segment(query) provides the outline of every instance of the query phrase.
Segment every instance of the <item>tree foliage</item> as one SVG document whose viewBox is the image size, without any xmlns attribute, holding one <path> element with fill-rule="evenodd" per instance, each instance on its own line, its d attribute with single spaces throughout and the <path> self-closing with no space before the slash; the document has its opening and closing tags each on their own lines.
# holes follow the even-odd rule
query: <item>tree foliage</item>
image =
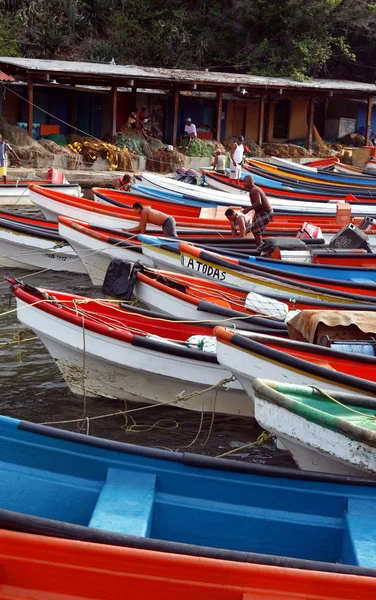
<svg viewBox="0 0 376 600">
<path fill-rule="evenodd" d="M 2 55 L 21 55 L 50 58 L 58 57 L 109 62 L 113 58 L 120 63 L 181 68 L 204 68 L 245 72 L 275 76 L 289 76 L 299 79 L 321 76 L 342 77 L 372 81 L 376 79 L 373 57 L 376 44 L 376 1 L 362 0 L 210 0 L 86 0 L 0 0 L 0 50 Z"/>
</svg>

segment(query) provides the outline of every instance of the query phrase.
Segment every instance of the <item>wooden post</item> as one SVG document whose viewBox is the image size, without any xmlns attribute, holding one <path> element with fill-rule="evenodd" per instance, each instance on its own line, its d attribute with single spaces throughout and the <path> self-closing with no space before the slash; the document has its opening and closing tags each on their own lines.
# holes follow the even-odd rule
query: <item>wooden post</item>
<svg viewBox="0 0 376 600">
<path fill-rule="evenodd" d="M 130 112 L 132 112 L 136 110 L 137 108 L 137 89 L 136 87 L 132 87 L 130 101 Z"/>
<path fill-rule="evenodd" d="M 373 98 L 371 95 L 368 99 L 367 106 L 366 128 L 365 145 L 368 146 L 370 145 L 370 134 L 372 118 Z"/>
<path fill-rule="evenodd" d="M 175 145 L 177 144 L 177 135 L 178 121 L 179 99 L 179 90 L 176 86 L 174 89 L 173 104 L 173 111 L 172 132 L 172 144 Z"/>
<path fill-rule="evenodd" d="M 72 88 L 70 100 L 70 130 L 71 134 L 76 132 L 77 118 L 77 92 L 75 92 L 73 85 Z"/>
<path fill-rule="evenodd" d="M 258 145 L 261 147 L 263 143 L 264 128 L 265 114 L 265 94 L 261 92 L 260 96 L 259 111 L 258 136 Z"/>
<path fill-rule="evenodd" d="M 314 96 L 311 96 L 309 100 L 308 106 L 307 117 L 308 129 L 307 144 L 307 148 L 309 152 L 312 152 L 313 146 L 313 137 L 314 115 Z"/>
<path fill-rule="evenodd" d="M 33 107 L 34 109 L 33 102 L 34 98 L 33 93 L 33 78 L 31 74 L 28 74 L 27 100 L 28 102 L 28 111 L 27 130 L 31 138 L 33 134 Z"/>
<path fill-rule="evenodd" d="M 117 102 L 118 98 L 117 93 L 117 83 L 114 79 L 112 83 L 111 94 L 111 104 L 112 108 L 111 119 L 111 136 L 114 137 L 116 133 L 117 127 Z"/>
<path fill-rule="evenodd" d="M 222 101 L 222 91 L 223 90 L 219 89 L 216 96 L 216 111 L 215 132 L 215 139 L 220 143 L 221 133 L 222 111 L 223 104 Z"/>
</svg>

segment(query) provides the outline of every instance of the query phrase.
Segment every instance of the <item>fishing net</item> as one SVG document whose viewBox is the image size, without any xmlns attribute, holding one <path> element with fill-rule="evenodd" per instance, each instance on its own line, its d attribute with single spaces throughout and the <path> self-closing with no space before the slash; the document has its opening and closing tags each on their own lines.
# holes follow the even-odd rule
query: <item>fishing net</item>
<svg viewBox="0 0 376 600">
<path fill-rule="evenodd" d="M 117 134 L 115 142 L 117 146 L 126 149 L 132 154 L 140 156 L 151 156 L 153 152 L 165 146 L 159 139 L 153 138 L 148 141 L 143 137 L 137 135 L 132 129 L 127 133 Z"/>
<path fill-rule="evenodd" d="M 129 152 L 125 147 L 122 148 L 119 146 L 104 142 L 94 138 L 88 138 L 76 136 L 72 136 L 72 142 L 67 146 L 74 154 L 81 155 L 84 163 L 91 166 L 98 158 L 102 158 L 108 162 L 110 171 L 118 169 L 124 171 L 134 171 L 131 154 Z"/>
<path fill-rule="evenodd" d="M 309 153 L 307 149 L 302 146 L 297 145 L 293 144 L 271 143 L 264 143 L 263 146 L 263 150 L 266 156 L 274 156 L 282 158 L 297 158 L 310 157 L 312 153 Z"/>
<path fill-rule="evenodd" d="M 146 163 L 146 169 L 149 171 L 164 173 L 169 173 L 174 172 L 180 167 L 184 165 L 185 160 L 184 155 L 176 151 L 168 151 L 163 148 L 158 149 L 154 152 L 147 158 Z"/>
<path fill-rule="evenodd" d="M 37 141 L 30 137 L 26 130 L 18 126 L 11 125 L 2 117 L 0 117 L 0 132 L 3 137 L 15 151 L 22 163 L 29 163 L 30 165 L 35 164 L 44 160 L 49 157 L 53 159 L 50 155 Z M 12 160 L 11 154 L 8 159 Z"/>
<path fill-rule="evenodd" d="M 183 138 L 182 141 L 181 153 L 189 157 L 210 157 L 214 155 L 214 150 L 218 148 L 222 150 L 225 150 L 224 146 L 220 143 L 216 141 L 208 141 L 197 138 L 192 139 L 191 143 L 187 151 L 187 146 L 189 142 L 189 138 Z"/>
</svg>

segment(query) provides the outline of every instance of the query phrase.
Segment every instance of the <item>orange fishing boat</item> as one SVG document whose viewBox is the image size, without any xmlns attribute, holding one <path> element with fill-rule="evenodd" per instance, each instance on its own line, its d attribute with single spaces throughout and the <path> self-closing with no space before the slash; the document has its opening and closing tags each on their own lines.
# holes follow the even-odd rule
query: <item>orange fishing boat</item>
<svg viewBox="0 0 376 600">
<path fill-rule="evenodd" d="M 1 570 L 0 597 L 5 600 L 47 599 L 62 600 L 116 600 L 128 598 L 133 600 L 255 600 L 360 600 L 373 600 L 376 596 L 376 578 L 372 577 L 305 570 L 243 563 L 112 546 L 0 530 L 0 566 Z"/>
</svg>

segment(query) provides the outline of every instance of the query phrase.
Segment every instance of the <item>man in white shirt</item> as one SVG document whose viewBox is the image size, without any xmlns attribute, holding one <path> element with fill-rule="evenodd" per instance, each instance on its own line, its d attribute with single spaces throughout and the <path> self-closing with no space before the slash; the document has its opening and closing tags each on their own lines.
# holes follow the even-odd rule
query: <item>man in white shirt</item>
<svg viewBox="0 0 376 600">
<path fill-rule="evenodd" d="M 198 137 L 197 136 L 197 130 L 195 124 L 193 123 L 192 122 L 191 118 L 187 118 L 185 121 L 185 126 L 184 131 L 183 138 L 189 138 L 188 145 L 186 146 L 186 150 L 188 150 L 193 139 Z"/>
<path fill-rule="evenodd" d="M 240 179 L 243 160 L 244 148 L 243 141 L 244 143 L 244 136 L 239 136 L 236 141 L 232 146 L 230 154 L 230 180 L 235 180 L 238 185 Z"/>
</svg>

